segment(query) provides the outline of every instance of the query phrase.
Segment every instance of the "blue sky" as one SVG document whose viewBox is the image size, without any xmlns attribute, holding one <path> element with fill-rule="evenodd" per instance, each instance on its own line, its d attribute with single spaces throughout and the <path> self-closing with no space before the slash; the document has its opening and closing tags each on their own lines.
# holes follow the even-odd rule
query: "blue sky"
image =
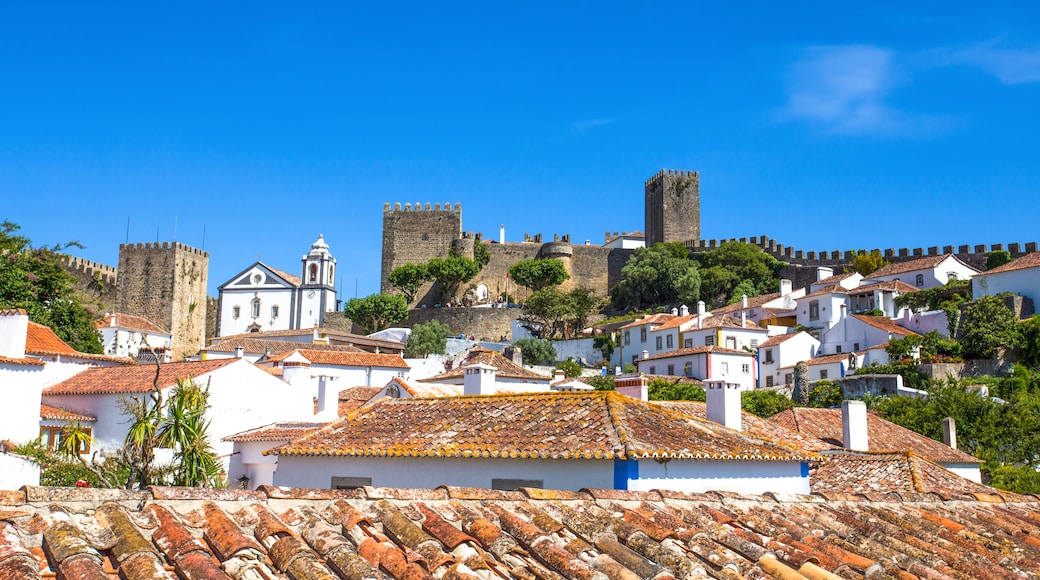
<svg viewBox="0 0 1040 580">
<path fill-rule="evenodd" d="M 311 242 L 322 232 L 338 260 L 344 298 L 378 292 L 383 202 L 463 203 L 463 227 L 495 238 L 502 223 L 511 242 L 530 232 L 602 243 L 604 231 L 643 230 L 643 181 L 662 167 L 700 171 L 703 237 L 767 236 L 805 250 L 1037 241 L 1040 183 L 1040 10 L 1035 3 L 814 3 L 469 2 L 190 3 L 12 4 L 0 18 L 0 218 L 16 222 L 37 245 L 77 240 L 87 247 L 73 254 L 114 265 L 128 229 L 130 242 L 177 240 L 210 251 L 210 291 L 257 259 L 295 273 Z"/>
</svg>

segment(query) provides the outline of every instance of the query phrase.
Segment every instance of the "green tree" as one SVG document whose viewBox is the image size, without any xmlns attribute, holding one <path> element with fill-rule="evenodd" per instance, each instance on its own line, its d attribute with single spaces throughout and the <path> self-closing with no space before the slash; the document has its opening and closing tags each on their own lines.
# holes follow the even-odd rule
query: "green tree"
<svg viewBox="0 0 1040 580">
<path fill-rule="evenodd" d="M 596 391 L 610 391 L 615 389 L 614 375 L 606 375 L 604 376 L 595 376 L 586 378 L 585 382 L 593 387 Z"/>
<path fill-rule="evenodd" d="M 987 253 L 986 270 L 990 270 L 1003 265 L 1011 261 L 1011 254 L 1006 250 L 995 250 Z"/>
<path fill-rule="evenodd" d="M 552 338 L 562 333 L 565 320 L 570 312 L 570 306 L 567 299 L 567 294 L 563 292 L 553 285 L 533 292 L 524 303 L 523 310 L 523 315 L 539 323 L 542 327 L 541 334 L 542 338 Z"/>
<path fill-rule="evenodd" d="M 430 280 L 430 273 L 427 263 L 408 263 L 393 269 L 388 277 L 389 282 L 403 294 L 408 304 L 413 302 L 418 291 L 424 283 Z"/>
<path fill-rule="evenodd" d="M 772 293 L 777 291 L 779 286 L 779 273 L 787 264 L 774 258 L 757 246 L 742 242 L 730 241 L 722 244 L 716 249 L 696 254 L 695 259 L 700 264 L 701 284 L 701 298 L 713 307 L 724 306 L 742 282 L 747 281 L 757 295 Z"/>
<path fill-rule="evenodd" d="M 568 360 L 559 362 L 555 365 L 555 369 L 564 371 L 564 376 L 568 378 L 573 378 L 581 376 L 582 372 L 582 366 L 571 358 L 568 358 Z"/>
<path fill-rule="evenodd" d="M 551 341 L 529 337 L 514 341 L 513 346 L 521 348 L 522 361 L 524 365 L 552 364 L 556 361 L 557 353 Z"/>
<path fill-rule="evenodd" d="M 843 399 L 841 388 L 839 384 L 835 382 L 826 380 L 822 380 L 812 383 L 809 389 L 808 402 L 808 406 L 819 408 L 832 408 L 840 405 Z"/>
<path fill-rule="evenodd" d="M 993 357 L 997 349 L 1017 347 L 1021 338 L 1019 333 L 1016 316 L 1005 303 L 1003 296 L 986 296 L 968 305 L 964 312 L 964 319 L 961 323 L 961 341 L 965 356 L 969 358 L 984 359 Z"/>
<path fill-rule="evenodd" d="M 344 311 L 344 315 L 360 327 L 363 334 L 370 334 L 389 327 L 393 324 L 408 317 L 407 303 L 403 295 L 374 294 L 364 298 L 354 298 L 347 302 Z"/>
<path fill-rule="evenodd" d="M 674 379 L 652 378 L 648 383 L 648 399 L 654 401 L 697 401 L 704 402 L 706 398 L 706 393 L 702 387 L 690 383 L 682 382 L 682 379 Z"/>
<path fill-rule="evenodd" d="M 788 397 L 775 391 L 759 390 L 747 391 L 741 393 L 741 406 L 743 410 L 759 417 L 766 418 L 770 417 L 778 413 L 794 407 L 794 402 Z"/>
<path fill-rule="evenodd" d="M 447 338 L 450 333 L 449 326 L 437 320 L 430 320 L 429 322 L 415 326 L 407 339 L 405 347 L 405 356 L 412 358 L 426 357 L 431 354 L 444 354 L 446 350 Z"/>
<path fill-rule="evenodd" d="M 192 487 L 215 487 L 221 484 L 221 463 L 210 443 L 208 433 L 210 422 L 206 417 L 206 412 L 210 407 L 208 402 L 209 390 L 196 384 L 193 379 L 178 380 L 167 403 L 165 412 L 155 433 L 156 446 L 174 450 L 174 465 L 172 471 L 172 485 Z"/>
<path fill-rule="evenodd" d="M 636 249 L 626 265 L 622 268 L 621 278 L 611 291 L 611 298 L 615 306 L 620 308 L 631 307 L 639 309 L 655 306 L 687 304 L 695 304 L 699 297 L 701 289 L 701 279 L 696 262 L 688 258 L 685 246 L 680 243 L 657 243 L 653 247 Z"/>
<path fill-rule="evenodd" d="M 556 259 L 532 259 L 518 261 L 509 268 L 509 277 L 516 283 L 535 291 L 561 284 L 570 278 L 563 261 Z"/>
<path fill-rule="evenodd" d="M 856 272 L 864 276 L 866 276 L 889 264 L 889 262 L 884 258 L 879 250 L 874 250 L 870 252 L 862 251 L 858 252 L 846 269 L 847 272 Z"/>
<path fill-rule="evenodd" d="M 602 354 L 605 361 L 610 361 L 613 353 L 617 346 L 615 335 L 612 333 L 595 336 L 593 340 L 594 348 L 598 349 Z"/>
<path fill-rule="evenodd" d="M 474 278 L 480 272 L 480 267 L 476 261 L 463 257 L 450 256 L 446 258 L 432 258 L 427 264 L 431 278 L 439 284 L 442 300 L 451 300 L 457 293 L 461 285 Z"/>
<path fill-rule="evenodd" d="M 481 269 L 489 263 L 491 259 L 491 254 L 485 242 L 476 242 L 474 248 L 474 261 L 479 265 L 477 266 Z"/>
<path fill-rule="evenodd" d="M 895 360 L 908 359 L 912 358 L 918 353 L 923 341 L 923 336 L 912 334 L 903 338 L 895 339 L 891 339 L 885 349 L 890 358 Z"/>
<path fill-rule="evenodd" d="M 565 320 L 571 328 L 573 334 L 578 334 L 587 326 L 588 318 L 591 312 L 601 304 L 601 299 L 590 289 L 583 287 L 577 287 L 566 293 L 567 311 L 565 315 Z"/>
<path fill-rule="evenodd" d="M 1019 324 L 1019 327 L 1022 338 L 1021 342 L 1023 358 L 1023 362 L 1034 367 L 1040 367 L 1040 315 L 1035 315 L 1030 319 Z"/>
<path fill-rule="evenodd" d="M 31 320 L 49 327 L 63 340 L 79 352 L 102 353 L 103 349 L 93 323 L 94 312 L 75 291 L 75 279 L 65 271 L 62 265 L 62 257 L 58 252 L 70 246 L 82 247 L 74 242 L 58 246 L 33 248 L 29 239 L 16 233 L 20 227 L 6 220 L 0 226 L 0 308 L 9 309 L 19 308 L 25 310 Z"/>
<path fill-rule="evenodd" d="M 753 282 L 749 280 L 741 280 L 734 289 L 727 303 L 730 304 L 741 302 L 744 296 L 750 298 L 758 295 L 758 292 Z"/>
</svg>

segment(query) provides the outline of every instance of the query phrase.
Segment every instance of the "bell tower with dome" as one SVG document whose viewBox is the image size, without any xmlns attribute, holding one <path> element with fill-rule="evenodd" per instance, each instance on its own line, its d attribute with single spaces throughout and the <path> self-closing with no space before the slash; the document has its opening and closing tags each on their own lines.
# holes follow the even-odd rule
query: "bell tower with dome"
<svg viewBox="0 0 1040 580">
<path fill-rule="evenodd" d="M 337 310 L 335 282 L 335 272 L 336 260 L 329 252 L 329 247 L 320 233 L 318 239 L 311 246 L 310 252 L 302 257 L 302 268 L 300 290 L 300 298 L 296 317 L 299 322 L 298 328 L 306 328 L 316 326 L 325 326 L 325 313 Z"/>
</svg>

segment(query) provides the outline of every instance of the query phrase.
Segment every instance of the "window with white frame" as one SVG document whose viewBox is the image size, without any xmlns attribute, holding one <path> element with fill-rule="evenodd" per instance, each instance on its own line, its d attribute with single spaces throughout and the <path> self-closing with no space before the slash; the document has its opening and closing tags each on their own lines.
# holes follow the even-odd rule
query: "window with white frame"
<svg viewBox="0 0 1040 580">
<path fill-rule="evenodd" d="M 239 318 L 241 310 L 240 306 L 235 305 L 237 306 L 233 306 L 232 311 L 232 317 L 235 319 Z"/>
<path fill-rule="evenodd" d="M 765 350 L 764 361 L 766 363 L 772 363 L 774 359 L 773 358 L 773 349 L 770 348 Z"/>
<path fill-rule="evenodd" d="M 259 298 L 254 298 L 251 303 L 251 315 L 253 318 L 257 318 L 260 316 L 260 312 L 261 302 Z"/>
<path fill-rule="evenodd" d="M 750 342 L 750 348 L 755 349 L 758 347 L 759 341 L 756 339 L 751 339 Z"/>
<path fill-rule="evenodd" d="M 641 328 L 640 326 L 640 339 L 641 343 L 646 343 L 647 341 L 647 328 L 646 326 L 642 326 Z"/>
<path fill-rule="evenodd" d="M 725 347 L 731 349 L 735 350 L 737 347 L 737 342 L 735 337 L 725 337 Z"/>
<path fill-rule="evenodd" d="M 774 386 L 774 376 L 770 375 L 766 377 L 766 388 L 770 388 Z"/>
<path fill-rule="evenodd" d="M 692 348 L 693 346 L 693 339 L 691 338 L 686 338 L 684 341 L 684 347 L 687 348 Z"/>
<path fill-rule="evenodd" d="M 624 343 L 625 345 L 629 345 L 631 343 L 630 330 L 626 330 L 624 333 Z"/>
<path fill-rule="evenodd" d="M 750 365 L 748 364 L 742 364 L 741 368 L 742 374 L 749 374 L 750 372 Z"/>
<path fill-rule="evenodd" d="M 275 305 L 271 306 L 271 317 L 274 318 L 278 318 L 279 314 L 279 307 L 278 305 Z"/>
<path fill-rule="evenodd" d="M 722 362 L 721 365 L 721 374 L 724 376 L 728 375 L 729 371 L 729 363 L 727 362 Z"/>
<path fill-rule="evenodd" d="M 819 319 L 819 301 L 813 301 L 809 303 L 809 318 L 812 322 Z"/>
</svg>

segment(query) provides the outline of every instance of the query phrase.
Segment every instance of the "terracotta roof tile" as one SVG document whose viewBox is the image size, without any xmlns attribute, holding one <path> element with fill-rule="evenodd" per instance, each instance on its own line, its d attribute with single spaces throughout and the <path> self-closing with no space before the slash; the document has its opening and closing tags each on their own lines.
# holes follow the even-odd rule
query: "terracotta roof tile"
<svg viewBox="0 0 1040 580">
<path fill-rule="evenodd" d="M 344 366 L 375 367 L 408 369 L 410 367 L 399 354 L 379 354 L 367 352 L 350 352 L 326 350 L 297 349 L 297 350 L 284 352 L 278 355 L 270 357 L 267 361 L 281 362 L 297 352 L 313 364 Z"/>
<path fill-rule="evenodd" d="M 657 314 L 648 315 L 633 321 L 621 327 L 622 329 L 627 328 L 633 328 L 649 324 L 653 325 L 654 324 L 658 325 L 663 324 L 676 317 L 677 316 L 669 313 L 659 313 Z"/>
<path fill-rule="evenodd" d="M 152 391 L 157 367 L 146 364 L 107 367 L 96 367 L 90 368 L 60 383 L 44 389 L 44 395 L 98 394 L 105 393 L 139 393 Z M 158 381 L 162 388 L 173 386 L 178 379 L 185 379 L 189 377 L 200 377 L 224 366 L 235 363 L 239 359 L 221 359 L 217 360 L 162 363 Z"/>
<path fill-rule="evenodd" d="M 26 353 L 39 354 L 77 354 L 77 351 L 57 336 L 52 329 L 44 325 L 29 321 L 27 332 L 25 349 Z"/>
<path fill-rule="evenodd" d="M 905 294 L 920 291 L 920 289 L 900 280 L 887 281 L 864 285 L 848 290 L 847 293 L 853 295 L 867 293 L 881 290 L 896 291 Z"/>
<path fill-rule="evenodd" d="M 772 336 L 765 341 L 759 344 L 759 348 L 768 348 L 778 346 L 801 333 L 790 333 Z"/>
<path fill-rule="evenodd" d="M 41 404 L 40 418 L 46 420 L 64 421 L 97 422 L 96 418 L 88 415 L 75 413 L 65 409 L 60 409 L 52 406 Z"/>
<path fill-rule="evenodd" d="M 266 264 L 262 264 L 274 273 L 281 277 L 292 285 L 298 287 L 301 285 L 302 281 L 300 277 L 286 272 L 282 270 L 272 267 Z"/>
<path fill-rule="evenodd" d="M 655 360 L 685 356 L 708 353 L 738 355 L 753 357 L 755 355 L 749 351 L 730 349 L 717 346 L 702 346 L 672 350 L 645 358 L 639 358 L 638 361 Z"/>
<path fill-rule="evenodd" d="M 661 407 L 612 392 L 566 393 L 422 399 L 382 399 L 272 453 L 283 455 L 546 458 L 553 459 L 599 459 L 656 457 L 685 458 L 792 460 L 809 457 L 814 454 L 744 434 Z"/>
<path fill-rule="evenodd" d="M 113 326 L 119 328 L 145 332 L 155 334 L 170 334 L 168 331 L 161 328 L 145 317 L 120 313 L 111 313 L 96 321 L 95 325 L 98 329 Z M 111 324 L 114 318 L 116 324 Z"/>
<path fill-rule="evenodd" d="M 288 422 L 277 422 L 224 437 L 221 441 L 242 442 L 273 441 L 291 441 L 326 425 L 326 423 L 317 422 L 286 421 Z"/>
<path fill-rule="evenodd" d="M 4 356 L 0 356 L 0 364 L 24 365 L 29 366 L 38 366 L 42 367 L 46 365 L 46 362 L 31 358 L 13 358 Z"/>
<path fill-rule="evenodd" d="M 892 263 L 882 267 L 866 276 L 865 279 L 870 279 L 904 273 L 917 270 L 930 269 L 935 267 L 952 254 L 941 254 L 943 255 L 929 256 L 911 260 Z"/>
<path fill-rule="evenodd" d="M 272 339 L 252 338 L 248 335 L 241 335 L 234 337 L 220 340 L 204 348 L 204 352 L 215 352 L 234 353 L 238 347 L 242 347 L 244 352 L 252 354 L 263 354 L 268 353 L 272 356 L 295 350 L 304 347 L 310 350 L 316 350 L 346 352 L 369 352 L 354 346 L 346 345 L 330 345 L 318 343 L 314 344 L 294 341 Z"/>
<path fill-rule="evenodd" d="M 837 353 L 833 354 L 819 356 L 805 361 L 808 366 L 831 364 L 847 361 L 850 355 L 855 353 Z"/>
<path fill-rule="evenodd" d="M 804 435 L 796 431 L 786 428 L 779 424 L 741 410 L 743 428 L 747 433 L 761 439 L 778 442 L 796 448 L 809 450 L 815 452 L 832 449 L 830 445 L 824 444 L 818 439 Z M 700 420 L 707 420 L 707 411 L 705 402 L 689 401 L 656 401 L 654 403 Z"/>
<path fill-rule="evenodd" d="M 739 316 L 731 316 L 714 313 L 705 316 L 701 323 L 701 328 L 742 328 L 763 330 L 754 322 L 747 319 L 742 327 Z M 677 317 L 665 322 L 655 329 L 655 331 L 663 330 L 678 327 L 690 323 L 695 323 L 697 319 L 697 315 L 682 317 Z"/>
<path fill-rule="evenodd" d="M 891 319 L 883 316 L 871 316 L 855 314 L 852 317 L 864 323 L 895 335 L 902 336 L 918 335 L 919 333 L 901 326 Z"/>
<path fill-rule="evenodd" d="M 819 284 L 830 285 L 836 285 L 840 282 L 845 280 L 855 275 L 856 274 L 855 270 L 850 272 L 847 272 L 833 275 L 813 282 L 813 285 Z"/>
<path fill-rule="evenodd" d="M 996 489 L 971 481 L 913 453 L 907 452 L 864 453 L 850 452 L 841 452 L 836 454 L 828 454 L 825 461 L 814 463 L 810 474 L 811 488 L 814 493 L 837 492 L 849 494 L 861 494 L 873 492 L 906 492 L 951 494 L 987 493 L 1000 493 Z"/>
<path fill-rule="evenodd" d="M 984 272 L 985 275 L 1002 273 L 1012 271 L 1020 270 L 1029 268 L 1040 267 L 1040 252 L 1031 252 L 1020 257 L 1008 263 Z"/>
<path fill-rule="evenodd" d="M 481 348 L 472 350 L 467 360 L 450 370 L 424 380 L 426 382 L 440 382 L 452 380 L 461 380 L 464 376 L 464 366 L 476 364 L 484 364 L 495 368 L 497 377 L 548 382 L 552 378 L 529 370 L 515 363 L 497 352 Z"/>
<path fill-rule="evenodd" d="M 771 301 L 781 297 L 781 294 L 778 292 L 750 297 L 748 297 L 748 309 L 760 307 Z M 724 313 L 739 313 L 743 308 L 741 302 L 737 302 L 713 309 L 711 312 L 716 315 Z"/>
<path fill-rule="evenodd" d="M 810 293 L 808 293 L 797 300 L 801 301 L 809 297 L 810 298 L 833 294 L 846 295 L 852 291 L 838 285 L 831 285 L 819 289 Z"/>
<path fill-rule="evenodd" d="M 873 412 L 867 412 L 868 437 L 870 450 L 874 452 L 899 452 L 908 451 L 937 463 L 951 462 L 972 463 L 981 463 L 981 461 L 966 453 L 949 447 L 939 442 L 883 419 Z M 786 428 L 817 439 L 834 448 L 843 448 L 841 409 L 794 408 L 784 411 L 768 419 Z"/>
<path fill-rule="evenodd" d="M 320 338 L 329 339 L 329 344 L 336 345 L 353 345 L 370 351 L 377 347 L 385 351 L 394 352 L 403 351 L 404 344 L 397 341 L 374 338 L 340 331 L 324 327 L 318 327 L 310 329 L 284 330 L 266 331 L 225 336 L 217 339 L 221 342 L 234 339 L 263 340 L 293 337 L 313 336 L 316 331 Z M 297 349 L 301 343 L 297 340 Z M 309 342 L 301 344 L 312 345 Z"/>
</svg>

